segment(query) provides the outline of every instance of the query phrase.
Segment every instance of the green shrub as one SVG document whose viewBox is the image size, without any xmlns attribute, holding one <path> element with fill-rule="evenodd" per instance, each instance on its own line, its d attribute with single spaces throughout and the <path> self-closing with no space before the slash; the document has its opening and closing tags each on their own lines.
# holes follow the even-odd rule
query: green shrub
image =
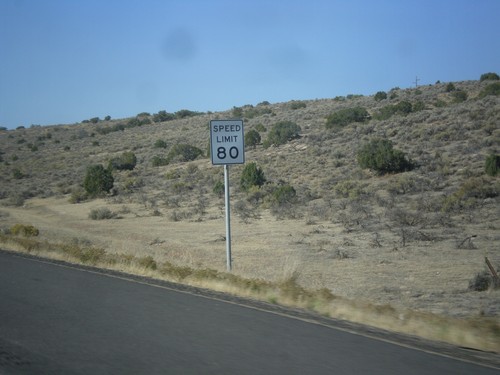
<svg viewBox="0 0 500 375">
<path fill-rule="evenodd" d="M 167 148 L 168 145 L 167 144 L 164 140 L 158 139 L 154 144 L 154 148 Z"/>
<path fill-rule="evenodd" d="M 12 171 L 12 177 L 15 179 L 21 179 L 25 177 L 24 173 L 22 173 L 20 169 L 16 168 L 15 167 Z"/>
<path fill-rule="evenodd" d="M 255 149 L 257 144 L 258 145 L 261 141 L 261 137 L 258 131 L 257 131 L 253 129 L 249 131 L 248 131 L 246 135 L 245 136 L 245 146 L 248 147 L 252 147 Z"/>
<path fill-rule="evenodd" d="M 451 93 L 453 100 L 454 103 L 459 103 L 463 102 L 467 100 L 468 96 L 466 92 L 462 90 L 458 90 Z"/>
<path fill-rule="evenodd" d="M 302 108 L 306 108 L 307 105 L 306 104 L 304 101 L 299 101 L 293 100 L 292 102 L 291 100 L 290 107 L 293 111 L 294 110 Z"/>
<path fill-rule="evenodd" d="M 407 101 L 402 101 L 400 102 L 394 106 L 395 110 L 395 112 L 401 114 L 406 114 L 404 115 L 411 113 L 413 109 L 413 107 L 411 103 Z"/>
<path fill-rule="evenodd" d="M 232 117 L 237 118 L 242 118 L 243 116 L 243 109 L 240 107 L 233 107 L 232 112 Z"/>
<path fill-rule="evenodd" d="M 336 195 L 343 198 L 348 198 L 352 200 L 356 199 L 366 193 L 363 187 L 359 182 L 352 180 L 345 180 L 339 182 L 335 185 L 333 189 Z"/>
<path fill-rule="evenodd" d="M 413 166 L 402 151 L 393 148 L 392 141 L 385 139 L 374 139 L 360 148 L 357 155 L 358 162 L 361 168 L 368 168 L 380 173 L 396 173 L 411 170 Z"/>
<path fill-rule="evenodd" d="M 441 208 L 442 212 L 448 212 L 459 211 L 475 207 L 480 202 L 487 198 L 493 198 L 499 195 L 498 188 L 485 178 L 472 177 L 463 182 L 461 186 L 452 194 L 448 196 L 443 200 L 443 204 Z"/>
<path fill-rule="evenodd" d="M 157 155 L 152 158 L 152 165 L 155 167 L 168 165 L 169 163 L 169 162 L 166 158 Z"/>
<path fill-rule="evenodd" d="M 491 84 L 490 84 L 483 89 L 479 94 L 480 99 L 481 98 L 485 98 L 483 97 L 491 95 L 495 96 L 499 96 L 500 94 L 500 82 L 496 82 Z"/>
<path fill-rule="evenodd" d="M 74 204 L 79 203 L 85 201 L 88 197 L 87 192 L 86 194 L 85 190 L 80 187 L 77 188 L 72 190 L 69 200 L 70 203 Z"/>
<path fill-rule="evenodd" d="M 172 170 L 167 172 L 165 175 L 165 179 L 168 180 L 172 180 L 179 179 L 182 175 L 180 170 L 178 169 L 174 170 Z"/>
<path fill-rule="evenodd" d="M 136 117 L 128 120 L 125 126 L 126 128 L 130 128 L 139 127 L 144 125 L 151 124 L 151 119 L 148 117 Z"/>
<path fill-rule="evenodd" d="M 158 122 L 162 122 L 174 120 L 176 117 L 174 114 L 166 112 L 165 110 L 162 110 L 157 113 L 153 115 L 153 122 L 157 123 Z"/>
<path fill-rule="evenodd" d="M 417 112 L 425 109 L 425 103 L 422 101 L 418 101 L 412 105 L 412 112 Z"/>
<path fill-rule="evenodd" d="M 375 119 L 380 120 L 386 120 L 396 114 L 402 115 L 406 115 L 412 112 L 413 108 L 412 104 L 407 101 L 402 101 L 394 105 L 388 105 L 380 109 L 374 116 Z"/>
<path fill-rule="evenodd" d="M 203 154 L 202 150 L 194 146 L 186 144 L 175 144 L 169 152 L 167 156 L 167 161 L 169 162 L 176 161 L 185 162 L 194 160 Z"/>
<path fill-rule="evenodd" d="M 217 181 L 214 186 L 213 189 L 213 193 L 217 195 L 220 198 L 224 195 L 225 191 L 225 189 L 224 182 L 220 181 Z"/>
<path fill-rule="evenodd" d="M 374 95 L 374 99 L 377 101 L 380 101 L 386 99 L 387 99 L 387 93 L 383 91 L 379 91 Z"/>
<path fill-rule="evenodd" d="M 110 170 L 132 170 L 135 168 L 137 161 L 136 155 L 132 152 L 124 152 L 120 157 L 114 158 L 109 161 L 108 168 Z"/>
<path fill-rule="evenodd" d="M 273 109 L 265 107 L 256 108 L 252 107 L 247 109 L 243 112 L 241 117 L 244 117 L 248 119 L 251 119 L 258 116 L 265 114 L 271 114 Z"/>
<path fill-rule="evenodd" d="M 486 158 L 485 165 L 485 173 L 491 176 L 495 176 L 500 173 L 500 155 L 496 154 L 491 154 Z"/>
<path fill-rule="evenodd" d="M 326 127 L 328 129 L 336 128 L 340 128 L 345 126 L 351 123 L 356 122 L 363 123 L 369 119 L 369 115 L 366 109 L 362 107 L 356 107 L 350 108 L 342 109 L 329 115 L 327 118 Z"/>
<path fill-rule="evenodd" d="M 250 162 L 252 163 L 247 164 L 243 170 L 240 180 L 240 186 L 242 190 L 247 191 L 254 186 L 258 186 L 259 187 L 263 185 L 266 181 L 263 171 L 255 162 Z"/>
<path fill-rule="evenodd" d="M 24 206 L 25 202 L 29 197 L 29 192 L 26 191 L 22 192 L 17 191 L 10 194 L 8 199 L 6 203 L 13 206 L 18 207 Z"/>
<path fill-rule="evenodd" d="M 349 100 L 351 100 L 363 97 L 363 95 L 361 94 L 349 94 L 345 97 Z"/>
<path fill-rule="evenodd" d="M 116 217 L 116 216 L 117 215 L 107 208 L 99 208 L 97 209 L 93 209 L 89 214 L 89 218 L 93 220 L 101 220 L 112 219 Z"/>
<path fill-rule="evenodd" d="M 21 235 L 25 237 L 34 237 L 39 235 L 39 230 L 35 227 L 31 225 L 15 224 L 10 229 L 10 233 L 17 236 L 17 235 Z"/>
<path fill-rule="evenodd" d="M 273 125 L 269 132 L 268 137 L 264 143 L 264 147 L 268 147 L 272 145 L 279 145 L 287 143 L 287 142 L 300 137 L 299 134 L 301 130 L 300 126 L 294 122 L 290 121 L 282 121 Z"/>
<path fill-rule="evenodd" d="M 273 203 L 278 204 L 276 205 L 281 205 L 293 203 L 296 199 L 296 191 L 291 185 L 287 184 L 280 186 L 272 192 L 272 197 Z"/>
<path fill-rule="evenodd" d="M 125 129 L 140 126 L 145 123 L 149 123 L 150 122 L 148 118 L 144 119 L 139 119 L 133 118 L 135 119 L 131 119 L 126 123 L 128 124 L 119 123 L 106 127 L 100 127 L 96 128 L 96 130 L 99 134 L 104 135 L 114 132 L 120 131 L 124 131 Z"/>
<path fill-rule="evenodd" d="M 491 72 L 487 73 L 485 73 L 480 76 L 480 80 L 481 82 L 487 80 L 500 80 L 500 76 L 497 73 Z"/>
<path fill-rule="evenodd" d="M 137 259 L 137 262 L 140 267 L 142 267 L 146 269 L 155 270 L 157 269 L 157 263 L 152 256 L 146 256 Z"/>
<path fill-rule="evenodd" d="M 86 175 L 84 179 L 83 186 L 85 190 L 91 197 L 95 197 L 100 195 L 104 193 L 108 193 L 113 188 L 114 180 L 110 169 L 106 169 L 101 165 L 92 165 L 87 168 Z"/>
<path fill-rule="evenodd" d="M 445 90 L 447 92 L 451 92 L 456 90 L 456 88 L 454 84 L 450 82 L 446 85 Z"/>
<path fill-rule="evenodd" d="M 434 106 L 438 108 L 442 108 L 447 106 L 447 103 L 444 101 L 440 99 L 438 99 L 434 102 Z"/>
<path fill-rule="evenodd" d="M 203 113 L 184 109 L 183 109 L 176 112 L 175 113 L 175 118 L 180 119 L 200 115 Z"/>
<path fill-rule="evenodd" d="M 255 128 L 256 131 L 262 133 L 267 131 L 266 127 L 262 124 L 260 123 L 256 125 Z"/>
<path fill-rule="evenodd" d="M 79 258 L 82 263 L 85 263 L 95 265 L 100 261 L 106 256 L 106 253 L 104 249 L 96 248 L 90 247 L 92 248 L 88 248 L 80 249 Z"/>
</svg>

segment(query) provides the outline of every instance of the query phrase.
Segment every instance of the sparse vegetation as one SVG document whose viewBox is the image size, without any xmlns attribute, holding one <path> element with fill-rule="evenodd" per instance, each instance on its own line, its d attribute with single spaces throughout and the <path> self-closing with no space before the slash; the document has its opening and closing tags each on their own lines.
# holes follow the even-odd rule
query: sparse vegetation
<svg viewBox="0 0 500 375">
<path fill-rule="evenodd" d="M 463 102 L 467 100 L 468 96 L 466 92 L 462 90 L 457 90 L 452 92 L 453 102 L 455 103 L 459 103 Z"/>
<path fill-rule="evenodd" d="M 393 148 L 392 141 L 385 139 L 374 139 L 362 146 L 357 155 L 359 165 L 363 168 L 368 168 L 380 173 L 395 173 L 407 171 L 412 169 L 412 163 L 407 158 L 405 154 L 401 151 Z"/>
<path fill-rule="evenodd" d="M 282 121 L 274 124 L 269 132 L 268 136 L 264 143 L 264 147 L 275 146 L 281 145 L 286 143 L 292 140 L 299 138 L 301 129 L 299 125 L 294 122 L 290 121 Z"/>
<path fill-rule="evenodd" d="M 257 131 L 253 129 L 249 131 L 248 131 L 246 135 L 245 136 L 245 147 L 252 147 L 255 149 L 257 145 L 261 142 L 261 137 L 258 131 Z"/>
<path fill-rule="evenodd" d="M 112 211 L 105 207 L 94 209 L 89 213 L 89 218 L 93 220 L 101 220 L 112 219 L 116 217 L 116 214 L 112 212 Z"/>
<path fill-rule="evenodd" d="M 491 176 L 495 176 L 500 173 L 500 155 L 496 154 L 491 154 L 486 158 L 485 165 L 485 171 L 487 175 Z"/>
<path fill-rule="evenodd" d="M 119 157 L 113 158 L 109 161 L 108 168 L 110 170 L 133 170 L 135 167 L 137 162 L 137 158 L 135 154 L 134 153 L 129 151 L 130 152 L 125 152 L 121 155 Z"/>
<path fill-rule="evenodd" d="M 165 166 L 169 164 L 169 160 L 167 158 L 157 155 L 152 158 L 152 164 L 154 167 Z"/>
<path fill-rule="evenodd" d="M 170 121 L 175 119 L 175 115 L 172 113 L 168 113 L 164 110 L 162 110 L 157 113 L 153 115 L 153 120 L 155 123 L 160 122 Z"/>
<path fill-rule="evenodd" d="M 295 110 L 308 107 L 307 106 L 307 104 L 303 101 L 297 101 L 293 100 L 295 101 L 291 101 L 290 105 L 290 109 Z"/>
<path fill-rule="evenodd" d="M 500 80 L 500 76 L 498 74 L 493 72 L 488 72 L 490 73 L 485 73 L 480 76 L 480 81 L 482 82 L 486 80 Z"/>
<path fill-rule="evenodd" d="M 114 183 L 114 179 L 110 170 L 105 168 L 101 164 L 97 165 L 93 165 L 88 167 L 83 184 L 85 191 L 92 197 L 96 197 L 105 193 L 109 193 L 112 188 Z"/>
<path fill-rule="evenodd" d="M 217 195 L 220 198 L 224 196 L 225 187 L 223 182 L 221 181 L 217 181 L 213 188 L 213 193 Z"/>
<path fill-rule="evenodd" d="M 387 93 L 383 91 L 379 91 L 374 95 L 374 99 L 377 101 L 379 101 L 387 99 Z"/>
<path fill-rule="evenodd" d="M 234 272 L 226 275 L 223 251 L 223 193 L 222 170 L 205 158 L 209 136 L 209 120 L 233 117 L 230 111 L 192 115 L 187 112 L 164 114 L 163 120 L 147 125 L 155 115 L 142 113 L 128 119 L 106 119 L 93 123 L 22 128 L 5 131 L 0 138 L 1 219 L 0 238 L 2 247 L 133 272 L 188 283 L 198 282 L 209 288 L 229 282 L 228 289 L 248 285 L 244 290 L 259 290 L 253 298 L 316 309 L 322 300 L 319 313 L 351 320 L 372 301 L 374 314 L 398 323 L 396 328 L 414 334 L 444 335 L 443 330 L 416 327 L 408 316 L 417 310 L 424 312 L 426 325 L 438 316 L 440 328 L 453 321 L 469 321 L 480 332 L 469 346 L 498 348 L 498 289 L 490 288 L 486 294 L 468 288 L 472 277 L 485 268 L 485 254 L 497 269 L 500 265 L 499 215 L 498 142 L 499 99 L 494 85 L 498 80 L 452 82 L 453 90 L 446 91 L 448 84 L 422 85 L 417 89 L 391 89 L 380 102 L 371 95 L 308 100 L 305 107 L 292 110 L 292 102 L 241 106 L 240 110 L 248 134 L 255 129 L 262 141 L 247 146 L 247 164 L 231 166 L 230 180 L 235 246 Z M 390 142 L 380 153 L 391 167 L 361 167 L 357 154 L 374 139 Z M 90 195 L 84 187 L 88 164 L 101 167 L 113 180 L 112 188 Z M 326 116 L 354 107 L 367 110 L 358 120 L 326 129 Z M 277 147 L 261 147 L 279 123 L 294 123 L 298 128 Z M 112 159 L 119 159 L 127 151 L 136 156 L 135 168 L 111 171 L 107 167 Z M 11 234 L 11 228 L 18 223 L 29 223 L 40 229 L 38 237 Z M 263 178 L 240 184 L 246 168 L 252 164 Z M 342 299 L 349 298 L 356 307 L 356 313 L 339 313 Z M 470 327 L 445 336 L 465 343 Z M 195 146 L 194 153 L 182 154 L 177 145 Z M 466 93 L 466 101 L 454 103 L 457 90 Z M 93 210 L 104 219 L 88 219 Z M 365 324 L 375 324 L 372 316 L 363 318 Z M 114 213 L 123 220 L 105 220 Z M 20 181 L 13 176 L 16 169 L 23 175 Z M 367 274 L 365 264 L 371 264 L 373 269 Z"/>
<path fill-rule="evenodd" d="M 444 212 L 454 212 L 452 211 L 460 212 L 464 210 L 470 210 L 479 205 L 484 199 L 497 197 L 500 193 L 498 186 L 485 178 L 475 177 L 471 177 L 463 182 L 457 190 L 445 198 L 443 203 L 442 210 Z"/>
<path fill-rule="evenodd" d="M 445 90 L 447 92 L 452 92 L 456 90 L 456 89 L 455 85 L 451 82 L 447 84 Z"/>
<path fill-rule="evenodd" d="M 166 148 L 168 147 L 167 142 L 161 139 L 157 139 L 159 140 L 155 141 L 154 146 L 156 148 Z"/>
<path fill-rule="evenodd" d="M 390 104 L 380 109 L 373 117 L 377 120 L 386 120 L 390 118 L 394 115 L 402 115 L 404 116 L 409 114 L 412 112 L 413 108 L 412 104 L 408 101 L 404 100 L 394 105 Z"/>
<path fill-rule="evenodd" d="M 483 98 L 490 95 L 495 96 L 499 96 L 500 94 L 500 82 L 497 82 L 490 84 L 483 89 L 479 94 L 479 98 Z"/>
<path fill-rule="evenodd" d="M 272 193 L 272 199 L 274 203 L 280 206 L 287 204 L 293 204 L 296 199 L 296 195 L 297 195 L 296 191 L 292 186 L 288 184 L 284 184 L 276 188 Z"/>
<path fill-rule="evenodd" d="M 326 126 L 327 129 L 332 129 L 345 127 L 347 125 L 354 122 L 361 123 L 366 122 L 369 118 L 368 112 L 365 108 L 361 107 L 350 108 L 342 109 L 331 114 L 327 117 Z"/>
<path fill-rule="evenodd" d="M 39 235 L 39 230 L 35 227 L 31 225 L 15 224 L 10 229 L 10 233 L 11 233 L 16 236 L 20 235 L 26 237 L 35 237 Z"/>
<path fill-rule="evenodd" d="M 194 146 L 187 144 L 175 144 L 169 152 L 167 156 L 168 162 L 183 162 L 192 161 L 196 159 L 203 154 L 202 150 Z"/>
<path fill-rule="evenodd" d="M 252 162 L 247 164 L 243 170 L 240 180 L 240 186 L 242 190 L 247 191 L 251 188 L 255 186 L 259 187 L 263 185 L 266 181 L 263 170 L 259 167 L 258 167 L 256 163 Z"/>
<path fill-rule="evenodd" d="M 20 169 L 16 168 L 15 167 L 12 171 L 12 177 L 17 180 L 21 179 L 25 177 L 25 175 Z"/>
</svg>

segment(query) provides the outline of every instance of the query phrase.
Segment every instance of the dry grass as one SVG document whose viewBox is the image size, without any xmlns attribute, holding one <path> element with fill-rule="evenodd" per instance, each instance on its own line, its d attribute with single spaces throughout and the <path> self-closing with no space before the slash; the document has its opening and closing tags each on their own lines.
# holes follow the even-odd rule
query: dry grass
<svg viewBox="0 0 500 375">
<path fill-rule="evenodd" d="M 245 131 L 263 126 L 268 129 L 278 121 L 293 120 L 302 127 L 301 138 L 282 146 L 247 150 L 245 160 L 258 162 L 270 184 L 246 194 L 237 187 L 243 166 L 231 166 L 230 179 L 233 210 L 232 219 L 234 276 L 246 280 L 264 280 L 276 286 L 287 280 L 306 290 L 326 290 L 336 296 L 335 303 L 301 302 L 303 306 L 335 316 L 435 338 L 465 345 L 491 349 L 498 344 L 500 313 L 500 291 L 475 292 L 468 289 L 469 281 L 479 272 L 486 270 L 483 257 L 488 256 L 497 268 L 500 264 L 500 212 L 498 203 L 499 181 L 484 174 L 484 161 L 491 152 L 499 153 L 500 100 L 496 97 L 476 98 L 487 82 L 455 82 L 457 89 L 467 91 L 469 100 L 456 104 L 445 90 L 445 84 L 421 87 L 420 93 L 413 90 L 397 90 L 397 99 L 378 102 L 369 96 L 350 99 L 304 101 L 307 106 L 292 110 L 289 103 L 269 104 L 271 111 L 245 120 Z M 140 273 L 141 266 L 126 259 L 143 259 L 143 263 L 170 264 L 174 267 L 225 273 L 224 216 L 223 200 L 211 191 L 215 183 L 222 180 L 222 168 L 212 166 L 207 158 L 159 167 L 151 166 L 155 155 L 165 156 L 173 144 L 189 143 L 206 151 L 209 139 L 208 124 L 210 119 L 232 117 L 229 111 L 128 129 L 103 135 L 96 130 L 119 122 L 22 129 L 0 133 L 0 149 L 3 161 L 0 165 L 0 226 L 5 230 L 17 223 L 34 226 L 41 232 L 36 241 L 98 248 L 121 259 L 114 267 L 122 266 Z M 87 165 L 107 162 L 125 151 L 134 151 L 139 162 L 134 170 L 114 172 L 116 194 L 107 198 L 69 204 L 70 193 L 78 193 Z M 355 155 L 360 146 L 373 137 L 385 137 L 417 163 L 418 168 L 401 174 L 381 176 L 358 167 Z M 404 99 L 412 102 L 423 101 L 427 109 L 404 116 L 397 115 L 382 121 L 372 120 L 365 124 L 352 124 L 335 131 L 325 130 L 325 117 L 340 108 L 363 106 L 372 114 L 384 106 Z M 297 192 L 298 201 L 290 206 L 273 206 L 269 192 L 280 183 L 289 183 Z M 225 280 L 204 278 L 201 285 L 242 293 L 246 293 Z M 107 220 L 90 220 L 89 214 L 105 208 L 114 214 Z M 258 298 L 286 303 L 286 298 L 267 291 Z M 154 148 L 160 138 L 168 144 L 166 149 Z M 37 152 L 27 145 L 37 145 Z M 182 282 L 195 282 L 185 277 Z"/>
</svg>

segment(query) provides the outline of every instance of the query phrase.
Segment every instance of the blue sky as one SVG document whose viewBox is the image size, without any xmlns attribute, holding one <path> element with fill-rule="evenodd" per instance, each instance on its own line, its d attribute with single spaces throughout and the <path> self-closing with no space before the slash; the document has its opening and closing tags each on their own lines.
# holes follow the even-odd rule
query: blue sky
<svg viewBox="0 0 500 375">
<path fill-rule="evenodd" d="M 217 111 L 267 100 L 272 103 L 300 99 L 332 98 L 339 95 L 356 94 L 370 95 L 380 90 L 411 87 L 417 75 L 420 84 L 477 79 L 485 72 L 500 72 L 500 0 L 344 0 L 267 0 L 0 0 L 0 126 L 8 127 L 74 123 L 93 117 L 125 118 L 144 112 L 155 113 L 162 109 L 172 113 L 183 108 L 198 111 Z"/>
</svg>

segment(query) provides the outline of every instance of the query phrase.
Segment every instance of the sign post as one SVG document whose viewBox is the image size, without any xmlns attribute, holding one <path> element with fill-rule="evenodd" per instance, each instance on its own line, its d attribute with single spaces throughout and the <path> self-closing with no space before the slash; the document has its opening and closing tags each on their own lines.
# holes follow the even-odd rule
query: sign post
<svg viewBox="0 0 500 375">
<path fill-rule="evenodd" d="M 230 210 L 229 170 L 229 164 L 244 164 L 245 158 L 243 120 L 212 120 L 210 123 L 210 146 L 212 165 L 224 165 L 225 208 L 226 222 L 226 248 L 227 268 L 228 272 L 232 270 L 231 245 Z"/>
</svg>

